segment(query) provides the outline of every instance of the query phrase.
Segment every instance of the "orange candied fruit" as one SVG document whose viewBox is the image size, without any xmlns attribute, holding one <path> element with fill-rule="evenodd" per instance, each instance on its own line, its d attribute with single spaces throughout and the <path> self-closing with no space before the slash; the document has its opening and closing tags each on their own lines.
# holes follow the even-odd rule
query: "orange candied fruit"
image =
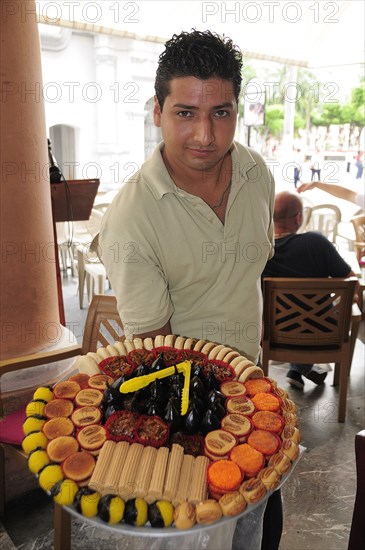
<svg viewBox="0 0 365 550">
<path fill-rule="evenodd" d="M 265 393 L 269 392 L 272 390 L 272 386 L 270 382 L 266 379 L 264 378 L 253 378 L 255 379 L 250 379 L 245 381 L 244 384 L 246 388 L 247 394 L 252 397 L 258 393 Z"/>
<path fill-rule="evenodd" d="M 264 464 L 264 455 L 246 443 L 237 445 L 231 452 L 230 455 L 231 460 L 235 462 L 244 473 L 247 478 L 255 476 L 262 468 Z"/>
<path fill-rule="evenodd" d="M 279 410 L 280 406 L 280 401 L 277 397 L 270 393 L 258 393 L 251 398 L 256 407 L 260 411 L 270 411 L 275 412 Z"/>
<path fill-rule="evenodd" d="M 212 485 L 216 490 L 224 492 L 227 491 L 231 491 L 237 488 L 241 482 L 243 475 L 238 465 L 230 460 L 219 460 L 210 464 L 208 471 L 208 483 Z"/>
</svg>

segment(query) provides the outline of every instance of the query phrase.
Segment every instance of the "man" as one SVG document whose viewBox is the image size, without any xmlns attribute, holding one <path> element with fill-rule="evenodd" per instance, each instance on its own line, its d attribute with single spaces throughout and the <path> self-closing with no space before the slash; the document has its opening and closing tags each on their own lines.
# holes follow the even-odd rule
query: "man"
<svg viewBox="0 0 365 550">
<path fill-rule="evenodd" d="M 300 197 L 296 194 L 286 191 L 276 194 L 274 213 L 275 239 L 275 256 L 267 264 L 262 276 L 263 277 L 349 277 L 354 275 L 349 266 L 341 257 L 331 242 L 318 232 L 311 232 L 296 234 L 303 221 L 303 206 Z M 300 389 L 304 388 L 303 376 L 318 385 L 323 384 L 327 374 L 311 364 L 291 364 L 286 377 L 289 384 Z"/>
<path fill-rule="evenodd" d="M 103 260 L 116 297 L 126 336 L 154 337 L 159 334 L 175 334 L 218 341 L 236 349 L 257 363 L 260 347 L 262 307 L 260 275 L 273 250 L 273 227 L 274 181 L 261 156 L 234 141 L 241 84 L 242 55 L 229 39 L 223 39 L 209 32 L 194 31 L 173 36 L 160 56 L 155 83 L 154 123 L 161 128 L 163 140 L 133 179 L 123 187 L 104 217 L 100 237 Z M 241 530 L 236 531 L 234 547 L 243 544 L 240 538 L 249 534 L 249 548 L 257 548 L 254 538 L 259 533 L 263 510 L 254 515 L 251 532 L 247 520 Z"/>
</svg>

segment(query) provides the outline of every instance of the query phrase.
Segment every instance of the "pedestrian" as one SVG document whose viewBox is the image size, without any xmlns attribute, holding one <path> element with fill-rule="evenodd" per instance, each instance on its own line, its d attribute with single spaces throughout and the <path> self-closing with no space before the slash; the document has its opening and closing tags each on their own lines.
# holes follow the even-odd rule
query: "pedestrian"
<svg viewBox="0 0 365 550">
<path fill-rule="evenodd" d="M 314 181 L 316 175 L 319 182 L 321 178 L 321 175 L 322 155 L 319 148 L 316 148 L 316 150 L 311 159 L 311 164 L 310 168 L 311 172 L 311 181 Z"/>
<path fill-rule="evenodd" d="M 356 179 L 360 179 L 362 178 L 363 170 L 363 152 L 359 150 L 355 158 L 355 163 L 357 170 Z"/>
</svg>

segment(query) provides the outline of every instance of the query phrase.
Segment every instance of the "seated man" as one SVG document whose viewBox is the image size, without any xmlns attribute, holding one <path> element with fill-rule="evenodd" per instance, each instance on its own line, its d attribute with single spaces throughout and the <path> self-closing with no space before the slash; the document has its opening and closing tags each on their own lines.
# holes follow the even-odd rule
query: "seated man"
<svg viewBox="0 0 365 550">
<path fill-rule="evenodd" d="M 284 191 L 277 194 L 275 198 L 274 216 L 275 236 L 275 256 L 267 262 L 262 277 L 338 277 L 342 278 L 354 276 L 348 264 L 344 261 L 330 241 L 319 232 L 296 233 L 302 224 L 303 208 L 302 202 L 299 195 Z M 291 364 L 287 376 L 287 381 L 296 388 L 303 389 L 304 385 L 303 376 L 318 385 L 324 382 L 327 372 L 321 372 L 314 366 L 310 364 Z"/>
</svg>

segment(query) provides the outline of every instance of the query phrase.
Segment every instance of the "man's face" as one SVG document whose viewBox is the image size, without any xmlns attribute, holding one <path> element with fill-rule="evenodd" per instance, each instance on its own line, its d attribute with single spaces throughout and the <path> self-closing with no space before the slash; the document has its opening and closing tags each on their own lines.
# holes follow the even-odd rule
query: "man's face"
<svg viewBox="0 0 365 550">
<path fill-rule="evenodd" d="M 237 106 L 232 82 L 216 78 L 201 80 L 191 76 L 175 78 L 170 81 L 170 94 L 166 97 L 162 112 L 155 97 L 154 120 L 156 126 L 160 127 L 165 144 L 165 157 L 173 168 L 198 170 L 211 169 L 221 160 L 230 148 L 234 137 L 237 117 Z"/>
</svg>

